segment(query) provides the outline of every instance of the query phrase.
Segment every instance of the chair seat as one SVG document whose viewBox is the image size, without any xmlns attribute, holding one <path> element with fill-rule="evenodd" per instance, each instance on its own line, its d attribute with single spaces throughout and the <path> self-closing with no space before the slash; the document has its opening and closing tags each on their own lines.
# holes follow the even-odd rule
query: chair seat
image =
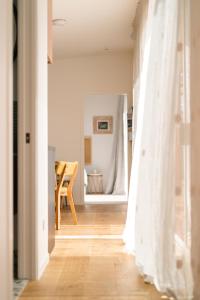
<svg viewBox="0 0 200 300">
<path fill-rule="evenodd" d="M 60 195 L 62 196 L 66 196 L 68 188 L 66 187 L 62 187 L 60 191 Z"/>
</svg>

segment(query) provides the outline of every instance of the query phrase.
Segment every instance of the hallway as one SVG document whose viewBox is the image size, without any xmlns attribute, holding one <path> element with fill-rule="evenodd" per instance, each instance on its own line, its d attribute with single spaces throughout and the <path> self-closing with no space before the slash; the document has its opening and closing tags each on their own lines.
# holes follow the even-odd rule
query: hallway
<svg viewBox="0 0 200 300">
<path fill-rule="evenodd" d="M 71 216 L 68 210 L 62 213 L 62 223 L 61 230 L 57 231 L 56 246 L 51 257 L 50 262 L 40 281 L 36 281 L 30 282 L 20 298 L 22 300 L 28 299 L 43 300 L 59 300 L 63 299 L 70 300 L 148 300 L 157 300 L 161 297 L 151 285 L 145 284 L 139 275 L 132 256 L 125 253 L 123 243 L 121 239 L 126 215 L 126 205 L 89 205 L 78 207 L 78 215 L 79 225 L 76 226 L 72 225 Z"/>
</svg>

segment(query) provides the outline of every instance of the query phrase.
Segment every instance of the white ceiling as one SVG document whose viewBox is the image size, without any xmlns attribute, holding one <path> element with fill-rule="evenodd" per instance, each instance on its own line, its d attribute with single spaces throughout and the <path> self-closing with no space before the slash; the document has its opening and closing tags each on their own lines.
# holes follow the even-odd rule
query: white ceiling
<svg viewBox="0 0 200 300">
<path fill-rule="evenodd" d="M 67 24 L 64 26 L 53 26 L 53 32 L 54 54 L 55 58 L 61 58 L 85 55 L 90 55 L 108 52 L 118 52 L 131 50 L 133 46 L 133 42 L 131 38 L 133 17 L 134 18 L 137 0 L 53 0 L 53 19 L 62 18 L 67 19 Z M 106 47 L 110 50 L 105 50 Z"/>
</svg>

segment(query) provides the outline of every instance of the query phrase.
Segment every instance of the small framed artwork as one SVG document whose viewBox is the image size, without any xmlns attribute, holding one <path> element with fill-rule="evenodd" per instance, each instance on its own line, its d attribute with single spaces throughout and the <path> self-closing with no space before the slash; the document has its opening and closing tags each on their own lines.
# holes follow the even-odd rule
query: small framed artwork
<svg viewBox="0 0 200 300">
<path fill-rule="evenodd" d="M 94 134 L 112 134 L 113 132 L 113 117 L 111 116 L 97 116 L 93 117 L 93 130 Z"/>
</svg>

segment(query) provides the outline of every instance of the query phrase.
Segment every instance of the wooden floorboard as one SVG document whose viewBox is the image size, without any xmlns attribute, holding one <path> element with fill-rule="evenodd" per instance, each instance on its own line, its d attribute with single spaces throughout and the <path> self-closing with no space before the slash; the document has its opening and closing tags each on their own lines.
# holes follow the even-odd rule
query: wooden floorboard
<svg viewBox="0 0 200 300">
<path fill-rule="evenodd" d="M 72 222 L 69 210 L 65 208 L 62 213 L 62 224 L 61 229 L 57 233 L 56 247 L 51 256 L 50 262 L 43 275 L 39 281 L 32 281 L 28 285 L 20 298 L 22 300 L 30 299 L 41 300 L 60 300 L 64 299 L 69 300 L 156 300 L 162 298 L 152 285 L 146 284 L 140 276 L 134 262 L 134 257 L 126 253 L 123 242 L 118 236 L 122 234 L 126 216 L 126 205 L 88 205 L 85 207 L 79 207 L 77 210 L 79 225 L 72 225 Z M 99 239 L 92 238 L 94 236 L 99 237 Z M 112 240 L 108 238 L 112 236 Z"/>
</svg>

